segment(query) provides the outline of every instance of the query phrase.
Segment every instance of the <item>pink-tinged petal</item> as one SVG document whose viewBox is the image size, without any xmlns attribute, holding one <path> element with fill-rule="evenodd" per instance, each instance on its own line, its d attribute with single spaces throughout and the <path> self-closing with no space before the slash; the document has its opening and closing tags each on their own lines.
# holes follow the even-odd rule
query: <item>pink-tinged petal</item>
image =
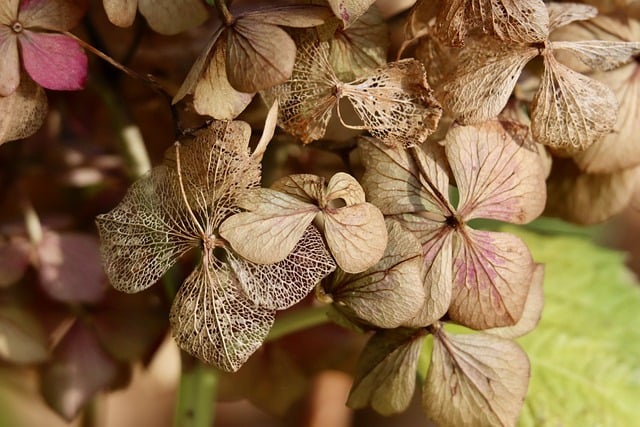
<svg viewBox="0 0 640 427">
<path fill-rule="evenodd" d="M 22 0 L 19 11 L 19 19 L 25 28 L 37 28 L 56 31 L 66 31 L 77 26 L 87 9 L 88 4 L 87 0 Z"/>
<path fill-rule="evenodd" d="M 83 88 L 86 82 L 88 61 L 84 52 L 78 43 L 69 37 L 60 34 L 38 33 L 25 30 L 20 38 L 20 43 L 24 66 L 30 76 L 39 84 L 45 88 L 55 90 L 79 90 Z"/>
<path fill-rule="evenodd" d="M 3 0 L 0 4 L 0 24 L 11 25 L 18 15 L 18 11 L 20 0 Z"/>
<path fill-rule="evenodd" d="M 460 126 L 450 129 L 445 140 L 446 151 L 460 194 L 458 213 L 465 220 L 476 218 L 495 219 L 519 224 L 528 222 L 539 216 L 544 208 L 546 197 L 545 172 L 536 147 L 531 138 L 528 128 L 509 122 L 492 121 L 474 126 Z"/>
<path fill-rule="evenodd" d="M 476 231 L 466 226 L 455 235 L 457 241 L 454 245 L 453 280 L 453 294 L 449 314 L 453 321 L 477 330 L 513 325 L 520 320 L 528 294 L 535 265 L 527 247 L 521 239 L 508 233 L 481 231 Z"/>
<path fill-rule="evenodd" d="M 2 58 L 0 61 L 0 96 L 7 96 L 13 93 L 19 85 L 20 79 L 20 64 L 19 59 L 17 38 L 15 33 L 9 28 L 0 24 L 0 58 Z"/>
</svg>

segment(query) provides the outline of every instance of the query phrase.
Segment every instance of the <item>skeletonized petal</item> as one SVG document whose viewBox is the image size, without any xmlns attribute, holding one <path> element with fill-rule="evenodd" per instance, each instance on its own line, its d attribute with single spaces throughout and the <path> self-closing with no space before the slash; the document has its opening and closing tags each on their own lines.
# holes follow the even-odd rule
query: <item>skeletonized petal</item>
<svg viewBox="0 0 640 427">
<path fill-rule="evenodd" d="M 303 143 L 309 143 L 324 136 L 332 111 L 338 100 L 334 93 L 336 79 L 329 63 L 329 44 L 316 41 L 299 42 L 293 70 L 290 79 L 282 85 L 275 86 L 260 93 L 269 106 L 276 98 L 279 102 L 278 125 L 288 132 L 300 138 Z"/>
<path fill-rule="evenodd" d="M 25 28 L 35 28 L 56 31 L 66 31 L 78 25 L 86 10 L 88 5 L 87 0 L 21 0 L 18 18 Z"/>
<path fill-rule="evenodd" d="M 524 401 L 530 376 L 528 359 L 525 352 L 513 341 L 485 334 L 455 335 L 445 333 L 441 328 L 435 335 L 432 359 L 424 386 L 422 403 L 428 416 L 443 427 L 473 426 L 484 427 L 502 426 L 507 427 L 515 425 Z"/>
<path fill-rule="evenodd" d="M 415 151 L 433 187 L 429 185 L 409 151 L 398 148 L 390 148 L 374 138 L 360 137 L 358 146 L 365 169 L 361 182 L 370 201 L 380 208 L 385 215 L 391 215 L 423 211 L 437 213 L 443 218 L 453 211 L 447 199 L 443 202 L 436 194 L 436 190 L 440 195 L 448 197 L 449 180 L 443 153 L 439 152 L 437 144 L 426 144 Z"/>
<path fill-rule="evenodd" d="M 349 407 L 356 409 L 369 405 L 380 414 L 387 415 L 401 412 L 407 408 L 414 393 L 417 362 L 425 335 L 422 330 L 402 329 L 394 329 L 386 331 L 379 331 L 369 340 L 362 352 L 357 365 L 353 385 L 347 403 Z"/>
<path fill-rule="evenodd" d="M 176 0 L 161 2 L 154 0 L 138 0 L 140 13 L 144 16 L 152 29 L 160 34 L 173 35 L 197 26 L 203 23 L 208 17 L 207 10 L 204 4 L 199 0 Z"/>
<path fill-rule="evenodd" d="M 603 84 L 576 72 L 561 64 L 547 51 L 544 55 L 545 68 L 541 84 L 532 102 L 531 125 L 534 138 L 537 142 L 556 148 L 575 151 L 583 150 L 600 138 L 611 132 L 616 121 L 616 115 L 618 104 L 613 92 Z"/>
<path fill-rule="evenodd" d="M 575 21 L 580 21 L 589 19 L 594 17 L 598 14 L 598 10 L 595 7 L 588 5 L 576 3 L 569 3 L 551 2 L 546 4 L 549 15 L 549 32 Z"/>
<path fill-rule="evenodd" d="M 225 47 L 226 42 L 223 38 L 216 45 L 212 56 L 208 65 L 202 74 L 193 90 L 194 98 L 193 100 L 195 109 L 199 114 L 208 115 L 218 120 L 231 120 L 238 116 L 247 106 L 253 98 L 254 94 L 241 92 L 238 91 L 232 87 L 228 80 L 226 72 Z"/>
<path fill-rule="evenodd" d="M 393 147 L 399 146 L 408 147 L 422 144 L 429 135 L 435 131 L 442 113 L 442 109 L 428 85 L 423 65 L 419 61 L 412 59 L 405 59 L 387 64 L 379 68 L 366 78 L 341 87 L 341 95 L 348 99 L 364 123 L 364 127 L 375 137 Z"/>
<path fill-rule="evenodd" d="M 604 41 L 606 40 L 589 40 L 587 41 L 559 41 L 551 42 L 551 49 L 564 49 L 569 51 L 575 55 L 585 64 L 594 70 L 607 71 L 618 67 L 632 60 L 634 56 L 640 54 L 640 42 Z"/>
<path fill-rule="evenodd" d="M 488 38 L 482 38 L 469 44 L 460 54 L 458 70 L 436 90 L 436 96 L 445 110 L 454 116 L 459 123 L 466 124 L 478 123 L 496 117 L 505 106 L 525 65 L 538 54 L 538 49 L 526 46 L 505 44 Z"/>
<path fill-rule="evenodd" d="M 220 235 L 229 242 L 234 250 L 243 257 L 252 262 L 260 264 L 267 264 L 281 261 L 289 255 L 319 211 L 317 206 L 303 202 L 291 196 L 271 189 L 261 188 L 248 192 L 238 204 L 251 211 L 238 213 L 225 220 L 220 227 Z"/>
<path fill-rule="evenodd" d="M 170 322 L 173 336 L 179 347 L 194 356 L 224 371 L 236 372 L 262 344 L 274 321 L 275 311 L 257 306 L 240 292 L 239 285 L 227 267 L 205 257 L 203 261 L 185 281 L 180 288 L 173 302 L 170 314 Z"/>
<path fill-rule="evenodd" d="M 303 236 L 285 259 L 276 263 L 258 265 L 230 255 L 229 263 L 238 281 L 243 293 L 255 304 L 266 308 L 280 310 L 288 308 L 301 300 L 310 293 L 316 284 L 336 268 L 336 264 L 327 249 L 320 233 L 314 226 L 309 226 Z"/>
<path fill-rule="evenodd" d="M 377 263 L 382 257 L 387 244 L 387 233 L 383 216 L 379 209 L 370 203 L 361 203 L 336 209 L 324 208 L 323 213 L 325 232 L 325 236 L 329 247 L 338 265 L 343 270 L 350 273 L 362 272 Z"/>
<path fill-rule="evenodd" d="M 457 213 L 467 221 L 474 218 L 489 218 L 521 224 L 529 222 L 541 214 L 545 204 L 546 196 L 545 174 L 535 145 L 529 138 L 529 129 L 511 122 L 492 121 L 474 126 L 456 126 L 448 131 L 445 144 L 448 159 L 460 193 L 460 200 Z"/>
<path fill-rule="evenodd" d="M 159 166 L 132 184 L 124 198 L 116 208 L 107 214 L 99 215 L 96 220 L 101 242 L 101 252 L 104 268 L 111 283 L 118 290 L 130 293 L 138 292 L 154 284 L 174 263 L 182 254 L 198 244 L 198 239 L 192 225 L 184 220 L 186 214 L 177 185 L 177 175 L 164 166 Z"/>
<path fill-rule="evenodd" d="M 25 30 L 20 37 L 20 45 L 24 67 L 33 80 L 45 88 L 55 90 L 78 90 L 83 88 L 87 79 L 88 67 L 88 60 L 83 50 L 75 40 L 61 34 L 33 32 Z"/>
<path fill-rule="evenodd" d="M 33 134 L 40 128 L 46 117 L 47 111 L 47 98 L 44 90 L 27 76 L 24 76 L 17 89 L 11 95 L 4 97 L 0 97 L 0 144 L 10 141 L 29 137 Z"/>
<path fill-rule="evenodd" d="M 449 315 L 451 319 L 461 324 L 478 330 L 515 324 L 520 321 L 531 283 L 531 276 L 535 267 L 532 257 L 526 245 L 520 238 L 508 233 L 484 231 L 477 231 L 465 226 L 456 236 L 453 259 L 453 292 Z"/>
<path fill-rule="evenodd" d="M 361 322 L 381 328 L 395 328 L 401 326 L 421 308 L 424 297 L 422 281 L 422 251 L 419 243 L 412 234 L 395 221 L 387 221 L 389 242 L 382 258 L 378 263 L 364 272 L 355 275 L 345 274 L 335 274 L 332 283 L 326 285 L 324 291 L 331 296 L 335 309 L 357 324 Z"/>
</svg>

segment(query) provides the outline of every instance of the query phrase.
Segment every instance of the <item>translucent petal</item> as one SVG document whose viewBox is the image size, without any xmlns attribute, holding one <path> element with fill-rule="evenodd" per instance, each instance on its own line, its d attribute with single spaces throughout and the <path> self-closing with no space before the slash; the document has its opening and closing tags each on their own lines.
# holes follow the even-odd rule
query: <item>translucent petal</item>
<svg viewBox="0 0 640 427">
<path fill-rule="evenodd" d="M 535 145 L 530 139 L 529 129 L 511 122 L 490 121 L 477 126 L 457 126 L 448 131 L 445 144 L 447 154 L 460 196 L 458 214 L 466 221 L 475 218 L 489 218 L 521 224 L 529 222 L 541 214 L 546 200 L 545 172 Z"/>
<path fill-rule="evenodd" d="M 236 277 L 243 293 L 255 304 L 261 307 L 279 310 L 288 308 L 301 300 L 311 292 L 316 284 L 336 268 L 336 264 L 327 249 L 320 233 L 314 226 L 309 226 L 303 236 L 285 259 L 277 263 L 257 265 L 229 254 L 228 262 Z"/>
<path fill-rule="evenodd" d="M 23 76 L 17 90 L 8 96 L 4 97 L 0 97 L 0 144 L 5 142 L 29 137 L 35 133 L 43 124 L 47 114 L 47 98 L 44 90 L 27 76 Z"/>
<path fill-rule="evenodd" d="M 425 334 L 422 330 L 402 329 L 395 329 L 377 332 L 368 342 L 362 352 L 357 365 L 353 385 L 347 403 L 349 407 L 356 409 L 362 408 L 369 405 L 379 413 L 385 415 L 390 415 L 404 411 L 408 406 L 414 393 L 416 376 L 415 371 Z"/>
<path fill-rule="evenodd" d="M 551 2 L 546 4 L 549 15 L 549 31 L 551 32 L 556 29 L 572 22 L 586 20 L 594 17 L 598 14 L 598 10 L 595 7 L 588 5 L 576 3 L 569 3 Z"/>
<path fill-rule="evenodd" d="M 203 261 L 185 281 L 180 288 L 173 302 L 170 314 L 170 322 L 173 336 L 180 348 L 192 355 L 224 371 L 235 372 L 262 344 L 274 321 L 275 311 L 257 306 L 240 292 L 239 285 L 227 267 L 216 262 L 205 255 Z"/>
<path fill-rule="evenodd" d="M 406 59 L 390 63 L 377 69 L 369 76 L 359 81 L 339 86 L 339 96 L 344 96 L 349 100 L 364 123 L 364 127 L 375 137 L 392 147 L 399 146 L 408 147 L 422 144 L 429 135 L 435 131 L 442 113 L 442 108 L 433 96 L 426 79 L 424 68 L 418 60 Z"/>
<path fill-rule="evenodd" d="M 583 150 L 600 138 L 612 131 L 615 122 L 618 105 L 615 96 L 610 89 L 603 84 L 573 71 L 565 66 L 557 62 L 550 52 L 544 52 L 545 68 L 542 82 L 532 102 L 532 130 L 534 138 L 537 142 L 556 148 L 575 151 Z"/>
<path fill-rule="evenodd" d="M 516 424 L 526 393 L 529 380 L 529 362 L 525 353 L 515 342 L 486 334 L 450 335 L 440 329 L 436 334 L 431 362 L 423 390 L 422 402 L 427 415 L 442 427 L 475 426 L 512 426 Z"/>
<path fill-rule="evenodd" d="M 520 320 L 529 291 L 533 271 L 535 267 L 531 254 L 523 241 L 514 235 L 507 233 L 474 230 L 466 226 L 456 234 L 453 258 L 453 291 L 451 304 L 448 315 L 456 322 L 474 329 L 484 329 L 515 324 Z"/>
<path fill-rule="evenodd" d="M 585 64 L 594 70 L 600 70 L 604 71 L 614 69 L 634 59 L 632 58 L 640 53 L 640 42 L 605 41 L 603 40 L 589 40 L 587 41 L 560 41 L 550 42 L 551 49 L 564 49 L 574 54 Z"/>
</svg>

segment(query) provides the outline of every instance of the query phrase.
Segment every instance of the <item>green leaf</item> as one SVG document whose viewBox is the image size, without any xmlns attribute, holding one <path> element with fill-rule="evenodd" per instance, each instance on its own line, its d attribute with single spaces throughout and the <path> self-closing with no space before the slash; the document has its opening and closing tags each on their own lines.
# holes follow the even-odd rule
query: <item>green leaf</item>
<svg viewBox="0 0 640 427">
<path fill-rule="evenodd" d="M 637 326 L 637 314 L 640 307 L 640 288 L 630 272 L 624 266 L 624 254 L 598 247 L 583 238 L 570 236 L 552 237 L 517 231 L 529 246 L 536 260 L 545 264 L 545 306 L 540 323 L 534 331 L 519 341 L 531 359 L 531 378 L 529 391 L 520 420 L 520 426 L 634 426 L 640 418 L 640 408 L 637 404 L 637 398 L 640 394 L 640 330 Z"/>
</svg>

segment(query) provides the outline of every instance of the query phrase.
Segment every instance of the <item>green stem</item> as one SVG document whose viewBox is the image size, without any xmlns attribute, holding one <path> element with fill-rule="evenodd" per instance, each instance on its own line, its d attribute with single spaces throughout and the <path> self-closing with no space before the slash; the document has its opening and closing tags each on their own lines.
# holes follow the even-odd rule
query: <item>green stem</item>
<svg viewBox="0 0 640 427">
<path fill-rule="evenodd" d="M 182 368 L 178 399 L 174 420 L 174 427 L 210 427 L 214 425 L 215 413 L 215 401 L 218 383 L 219 381 L 218 372 L 215 368 L 200 361 L 182 352 Z"/>
<path fill-rule="evenodd" d="M 324 306 L 310 307 L 285 313 L 277 319 L 266 339 L 265 342 L 272 341 L 289 334 L 326 323 L 329 321 L 328 315 L 329 305 L 322 305 Z"/>
</svg>

